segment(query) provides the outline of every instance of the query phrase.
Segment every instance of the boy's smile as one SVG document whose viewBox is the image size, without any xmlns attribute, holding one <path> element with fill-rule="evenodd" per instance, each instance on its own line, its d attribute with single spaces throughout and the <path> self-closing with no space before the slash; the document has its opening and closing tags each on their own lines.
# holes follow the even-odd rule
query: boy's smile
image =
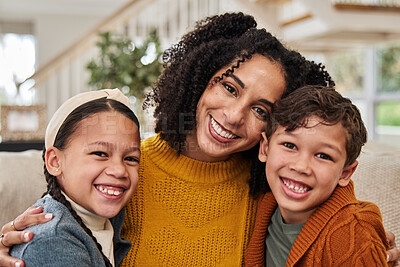
<svg viewBox="0 0 400 267">
<path fill-rule="evenodd" d="M 285 223 L 292 224 L 304 223 L 318 207 L 321 204 L 329 198 L 337 185 L 342 186 L 346 186 L 350 180 L 351 175 L 355 169 L 357 162 L 345 167 L 344 166 L 346 159 L 346 132 L 342 124 L 328 125 L 321 124 L 319 118 L 314 116 L 309 118 L 305 127 L 298 128 L 291 132 L 286 132 L 286 128 L 279 126 L 276 131 L 272 135 L 268 143 L 264 140 L 262 141 L 259 156 L 260 160 L 266 162 L 266 176 L 271 189 L 279 205 Z"/>
<path fill-rule="evenodd" d="M 289 192 L 293 192 L 294 193 L 293 198 L 302 198 L 306 196 L 305 192 L 306 193 L 312 189 L 311 187 L 303 183 L 297 182 L 294 180 L 288 178 L 282 177 L 280 177 L 283 183 L 289 191 L 287 194 L 292 194 Z"/>
</svg>

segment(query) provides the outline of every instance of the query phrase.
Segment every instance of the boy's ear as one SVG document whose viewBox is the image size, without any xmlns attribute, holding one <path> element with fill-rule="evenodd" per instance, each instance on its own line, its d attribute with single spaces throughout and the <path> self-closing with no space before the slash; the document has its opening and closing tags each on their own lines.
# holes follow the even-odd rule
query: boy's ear
<svg viewBox="0 0 400 267">
<path fill-rule="evenodd" d="M 60 164 L 60 161 L 61 151 L 53 146 L 46 149 L 45 158 L 46 167 L 48 171 L 51 175 L 57 176 L 61 174 L 62 172 Z"/>
<path fill-rule="evenodd" d="M 267 160 L 267 159 L 268 141 L 266 135 L 264 131 L 261 135 L 262 135 L 261 141 L 260 142 L 259 153 L 258 157 L 261 162 L 266 162 Z"/>
<path fill-rule="evenodd" d="M 358 165 L 358 161 L 356 160 L 355 162 L 345 167 L 344 168 L 342 172 L 340 179 L 339 177 L 338 185 L 342 187 L 343 187 L 347 186 L 350 181 L 351 177 L 355 171 Z"/>
</svg>

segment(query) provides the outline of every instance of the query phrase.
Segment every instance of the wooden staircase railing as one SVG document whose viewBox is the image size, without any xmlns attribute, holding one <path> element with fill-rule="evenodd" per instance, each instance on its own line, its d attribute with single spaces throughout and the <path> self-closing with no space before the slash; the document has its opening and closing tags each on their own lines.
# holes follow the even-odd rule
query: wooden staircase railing
<svg viewBox="0 0 400 267">
<path fill-rule="evenodd" d="M 96 43 L 98 37 L 98 33 L 104 31 L 113 31 L 128 21 L 135 13 L 139 13 L 146 5 L 150 4 L 154 0 L 132 0 L 123 6 L 113 14 L 104 20 L 87 34 L 75 42 L 59 54 L 38 69 L 35 73 L 20 84 L 21 85 L 27 81 L 33 79 L 35 83 L 31 86 L 39 85 L 50 76 L 61 68 L 68 62 L 73 60 Z"/>
<path fill-rule="evenodd" d="M 333 7 L 339 10 L 350 10 L 355 11 L 353 10 L 366 11 L 381 11 L 396 12 L 400 12 L 400 1 L 396 0 L 360 0 L 331 0 Z"/>
<path fill-rule="evenodd" d="M 338 11 L 358 11 L 362 12 L 369 11 L 400 12 L 400 0 L 330 0 L 332 7 Z M 281 12 L 280 26 L 283 27 L 287 26 L 310 19 L 314 17 L 312 13 L 300 2 L 293 1 L 291 2 L 287 2 L 282 5 Z"/>
<path fill-rule="evenodd" d="M 164 44 L 168 45 L 173 42 L 199 19 L 211 14 L 216 14 L 227 10 L 223 9 L 232 4 L 231 0 L 131 0 L 110 16 L 108 17 L 83 37 L 78 40 L 47 63 L 43 65 L 30 77 L 19 85 L 25 88 L 32 88 L 35 92 L 34 104 L 46 104 L 49 118 L 61 104 L 71 96 L 81 92 L 91 90 L 88 85 L 90 74 L 86 67 L 87 63 L 99 53 L 96 44 L 99 32 L 110 31 L 125 34 L 134 40 L 140 39 L 144 39 L 153 28 L 157 28 L 160 36 Z M 229 3 L 221 4 L 224 1 Z"/>
</svg>

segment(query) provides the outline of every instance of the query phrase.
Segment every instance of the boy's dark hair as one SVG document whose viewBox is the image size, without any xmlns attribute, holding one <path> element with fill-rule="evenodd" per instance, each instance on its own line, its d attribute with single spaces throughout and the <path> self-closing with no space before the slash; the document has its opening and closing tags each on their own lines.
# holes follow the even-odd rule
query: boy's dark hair
<svg viewBox="0 0 400 267">
<path fill-rule="evenodd" d="M 179 153 L 181 152 L 187 136 L 196 126 L 196 110 L 199 99 L 217 71 L 224 67 L 230 67 L 227 71 L 212 82 L 219 82 L 238 68 L 245 61 L 249 59 L 255 54 L 260 54 L 281 66 L 285 76 L 286 84 L 285 95 L 300 87 L 308 84 L 329 85 L 334 84 L 329 75 L 321 64 L 316 64 L 307 60 L 297 52 L 288 50 L 280 41 L 264 29 L 256 29 L 257 24 L 253 17 L 242 13 L 228 13 L 209 17 L 198 22 L 194 30 L 184 35 L 179 43 L 172 46 L 163 53 L 164 69 L 152 93 L 147 96 L 144 107 L 155 106 L 154 116 L 156 120 L 155 132 L 160 133 L 162 138 Z M 256 159 L 257 151 L 251 154 Z"/>
<path fill-rule="evenodd" d="M 288 96 L 275 102 L 271 111 L 271 116 L 267 119 L 266 134 L 268 141 L 279 125 L 285 127 L 287 132 L 291 132 L 300 127 L 306 127 L 308 120 L 311 116 L 315 116 L 322 120 L 319 122 L 324 125 L 335 125 L 339 123 L 343 126 L 346 131 L 346 157 L 345 166 L 352 164 L 360 154 L 362 146 L 367 142 L 367 132 L 358 109 L 351 101 L 343 96 L 332 88 L 328 87 L 314 86 L 305 86 L 295 91 Z"/>
<path fill-rule="evenodd" d="M 78 129 L 82 120 L 90 116 L 100 112 L 113 111 L 117 111 L 133 121 L 139 128 L 139 123 L 133 111 L 123 104 L 111 99 L 101 98 L 99 99 L 93 100 L 79 106 L 70 113 L 61 126 L 56 136 L 53 146 L 61 150 L 66 148 L 71 140 L 71 137 Z M 101 246 L 93 235 L 91 231 L 83 222 L 81 218 L 72 207 L 70 203 L 61 192 L 61 189 L 57 180 L 57 177 L 50 174 L 47 169 L 45 162 L 44 167 L 44 173 L 47 183 L 47 191 L 43 195 L 49 194 L 54 199 L 66 206 L 76 220 L 90 237 L 93 239 L 104 259 L 106 266 L 112 266 L 108 258 L 103 254 Z M 42 155 L 43 160 L 45 161 L 45 156 L 46 150 L 44 147 Z"/>
</svg>

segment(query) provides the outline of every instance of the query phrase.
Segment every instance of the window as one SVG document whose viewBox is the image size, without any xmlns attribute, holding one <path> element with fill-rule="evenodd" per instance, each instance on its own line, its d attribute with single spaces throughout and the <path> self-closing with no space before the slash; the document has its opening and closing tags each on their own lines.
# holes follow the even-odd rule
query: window
<svg viewBox="0 0 400 267">
<path fill-rule="evenodd" d="M 363 81 L 364 74 L 365 70 L 364 65 L 365 65 L 364 54 L 362 50 L 356 50 L 339 53 L 334 55 L 332 59 L 333 63 L 329 72 L 334 76 L 334 80 L 336 84 L 336 89 L 343 94 L 350 95 L 354 97 L 359 97 L 362 95 L 364 86 Z"/>
<path fill-rule="evenodd" d="M 25 105 L 31 105 L 35 98 L 35 94 L 34 90 L 29 89 L 25 86 L 20 86 L 18 85 L 35 72 L 36 56 L 35 39 L 31 32 L 30 24 L 22 23 L 8 23 L 0 22 L 0 29 L 3 29 L 0 33 L 0 100 L 2 104 Z"/>
<path fill-rule="evenodd" d="M 400 146 L 400 42 L 356 50 L 337 53 L 329 57 L 328 69 L 336 83 L 337 90 L 346 96 L 352 99 L 354 103 L 358 106 L 368 129 L 368 133 L 370 138 Z"/>
</svg>

